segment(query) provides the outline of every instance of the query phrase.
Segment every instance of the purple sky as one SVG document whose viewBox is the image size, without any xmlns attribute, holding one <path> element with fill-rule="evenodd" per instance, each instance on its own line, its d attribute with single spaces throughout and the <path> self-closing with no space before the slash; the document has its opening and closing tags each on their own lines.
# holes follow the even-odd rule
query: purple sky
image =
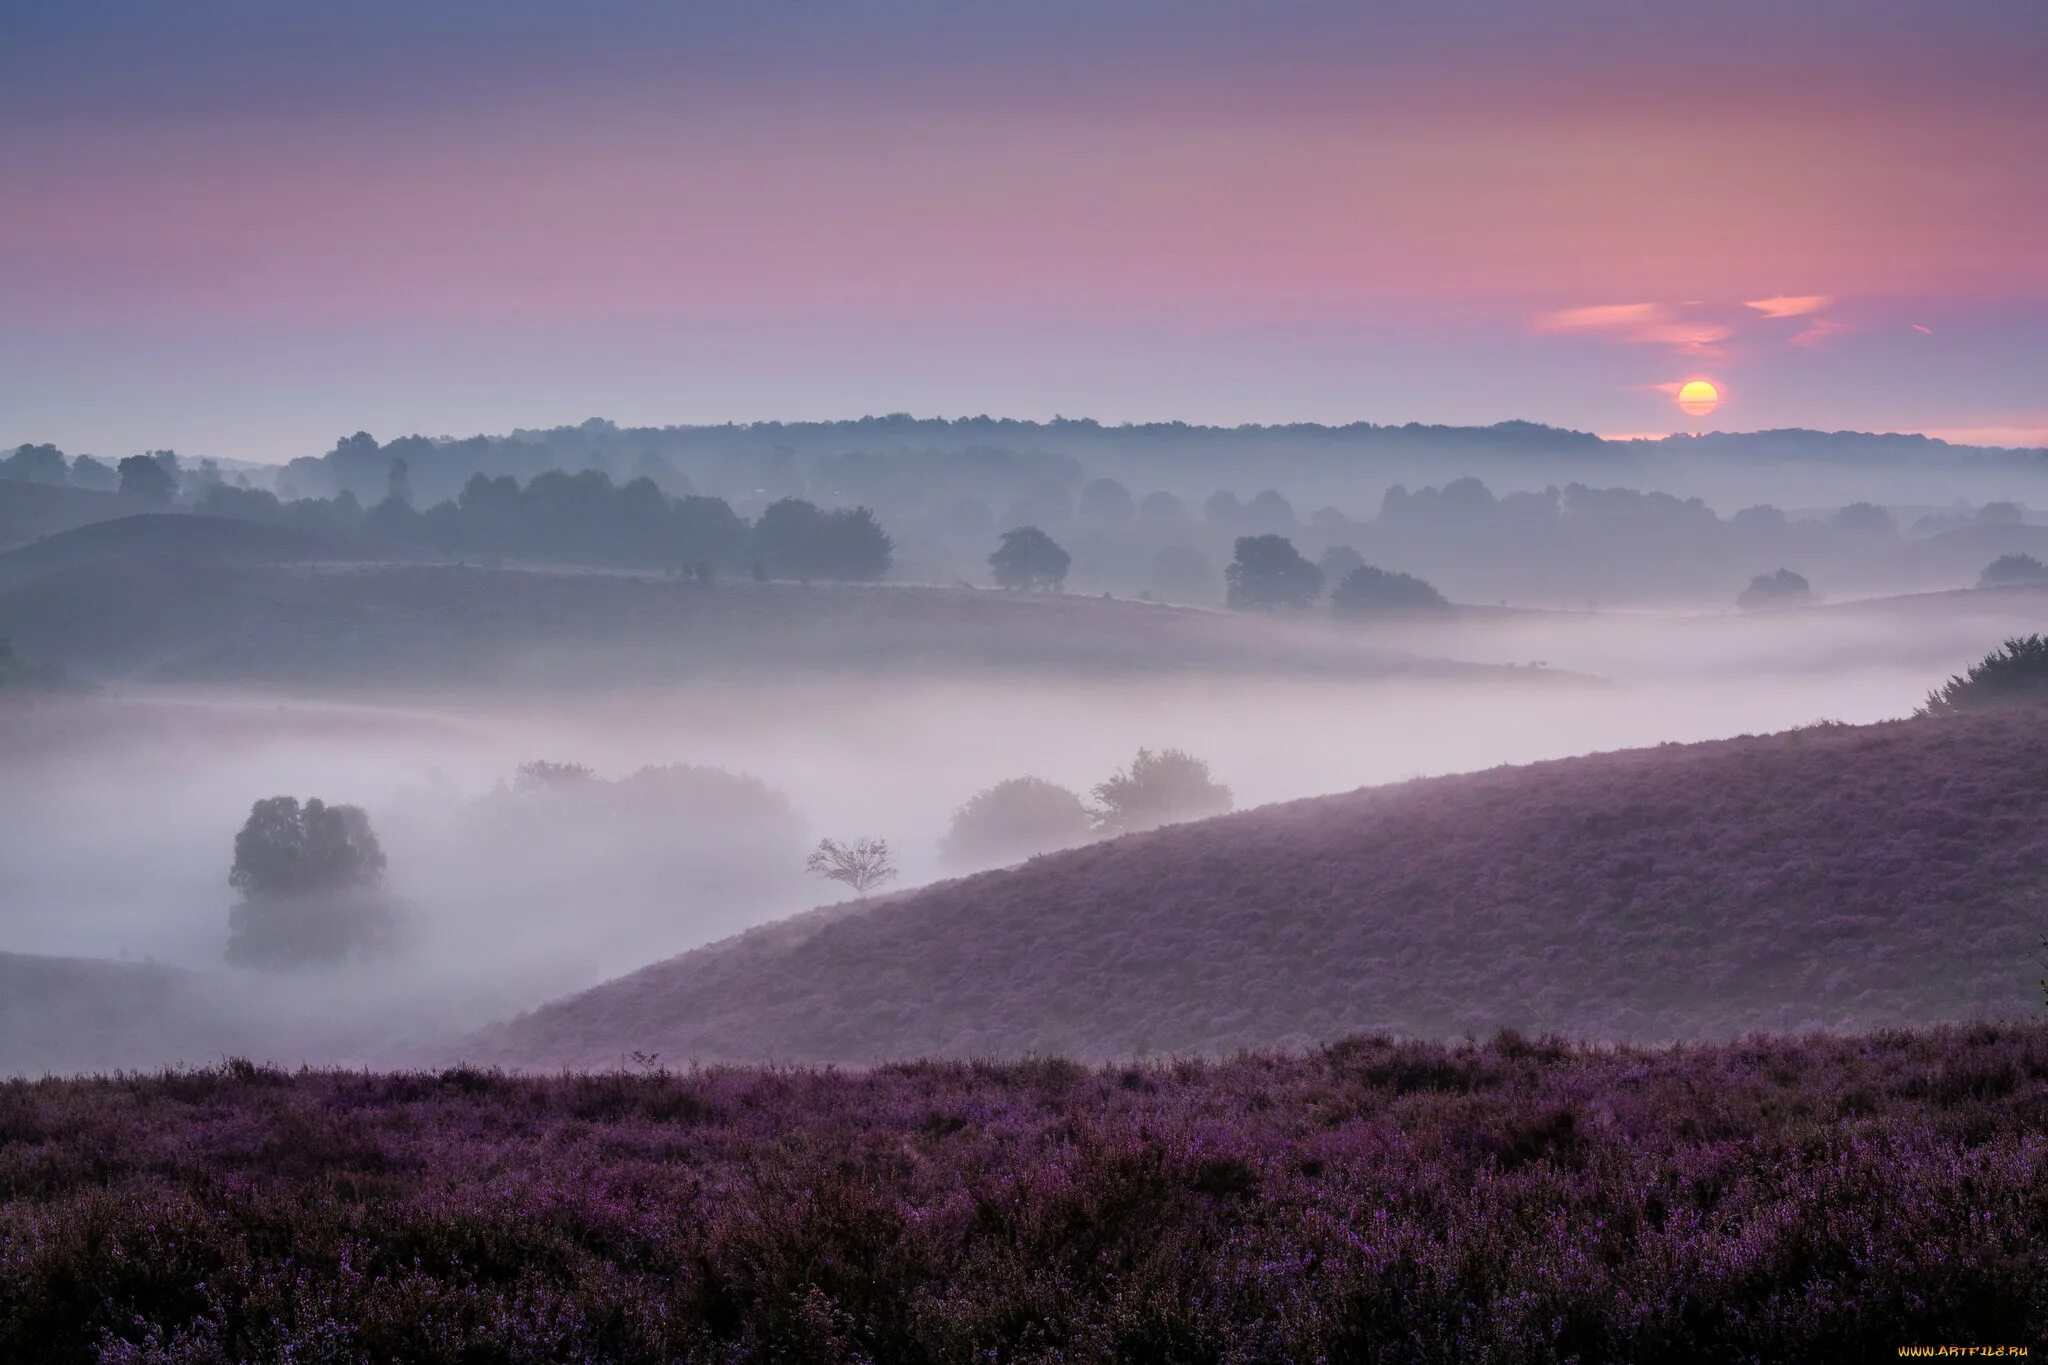
<svg viewBox="0 0 2048 1365">
<path fill-rule="evenodd" d="M 466 433 L 606 416 L 633 423 L 845 416 L 894 410 L 1127 419 L 1488 422 L 1517 416 L 1612 433 L 1791 425 L 1921 431 L 2003 443 L 2048 443 L 2048 8 L 2038 0 L 1660 5 L 1634 0 L 1411 0 L 1407 3 L 707 0 L 693 4 L 12 3 L 0 7 L 0 440 L 279 459 L 322 450 L 344 431 Z M 1715 380 L 1727 397 L 1710 419 L 1682 415 L 1670 391 L 1691 377 Z"/>
</svg>

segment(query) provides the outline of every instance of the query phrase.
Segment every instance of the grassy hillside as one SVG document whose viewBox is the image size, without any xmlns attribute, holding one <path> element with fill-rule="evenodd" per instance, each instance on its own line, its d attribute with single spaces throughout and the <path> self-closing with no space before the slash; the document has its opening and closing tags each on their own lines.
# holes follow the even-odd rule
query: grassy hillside
<svg viewBox="0 0 2048 1365">
<path fill-rule="evenodd" d="M 1457 1048 L 1356 1039 L 1310 1054 L 1090 1071 L 1070 1063 L 906 1064 L 859 1075 L 798 1070 L 515 1078 L 458 1068 L 436 1074 L 283 1073 L 241 1065 L 193 1074 L 0 1084 L 0 1359 L 45 1362 L 287 1360 L 877 1361 L 1850 1360 L 1893 1358 L 1902 1344 L 2032 1344 L 2048 1333 L 2047 1029 L 2028 1027 L 1650 1051 L 1578 1051 L 1514 1038 Z"/>
<path fill-rule="evenodd" d="M 132 561 L 152 564 L 167 559 L 254 564 L 323 560 L 357 560 L 365 557 L 363 549 L 353 544 L 250 521 L 190 514 L 155 512 L 91 522 L 0 554 L 0 585 L 13 586 L 59 570 Z"/>
<path fill-rule="evenodd" d="M 0 551 L 94 522 L 127 516 L 145 510 L 147 504 L 139 498 L 108 492 L 53 486 L 0 478 Z"/>
<path fill-rule="evenodd" d="M 1058 854 L 668 961 L 523 1017 L 477 1041 L 477 1056 L 518 1065 L 599 1064 L 637 1048 L 672 1058 L 863 1062 L 892 1057 L 1057 1053 L 1092 1057 L 1298 1045 L 1367 1029 L 1436 1037 L 1511 1027 L 1614 1040 L 1685 1039 L 1750 1031 L 1885 1026 L 2031 1010 L 2038 994 L 2033 950 L 2048 922 L 2048 723 L 2037 715 L 1834 728 L 1590 756 L 1288 803 Z"/>
<path fill-rule="evenodd" d="M 1227 614 L 1078 596 L 1037 597 L 967 589 L 737 582 L 709 586 L 618 573 L 471 568 L 451 565 L 261 565 L 182 557 L 97 560 L 0 589 L 0 630 L 25 651 L 101 678 L 252 682 L 314 686 L 639 683 L 732 674 L 852 670 L 926 672 L 937 669 L 1139 671 L 1185 667 L 1372 675 L 1455 668 L 1368 646 L 1352 637 Z"/>
</svg>

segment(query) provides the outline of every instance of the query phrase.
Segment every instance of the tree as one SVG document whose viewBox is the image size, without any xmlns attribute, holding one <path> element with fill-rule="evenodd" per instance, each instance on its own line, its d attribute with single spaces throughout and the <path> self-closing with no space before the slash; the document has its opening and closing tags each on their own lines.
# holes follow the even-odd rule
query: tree
<svg viewBox="0 0 2048 1365">
<path fill-rule="evenodd" d="M 1737 605 L 1746 610 L 1765 610 L 1797 605 L 1811 601 L 1814 596 L 1809 582 L 1802 575 L 1782 567 L 1773 574 L 1754 576 L 1748 587 L 1735 598 Z"/>
<path fill-rule="evenodd" d="M 2048 582 L 2048 565 L 2033 556 L 2022 553 L 2008 553 L 1993 561 L 1981 572 L 1977 587 L 1981 588 L 2036 585 Z"/>
<path fill-rule="evenodd" d="M 1257 494 L 1245 508 L 1245 523 L 1252 527 L 1267 531 L 1292 530 L 1297 519 L 1292 504 L 1275 489 L 1266 489 Z"/>
<path fill-rule="evenodd" d="M 998 548 L 988 559 L 995 582 L 1004 589 L 1035 590 L 1059 590 L 1071 566 L 1071 556 L 1037 526 L 1023 526 L 1003 533 Z"/>
<path fill-rule="evenodd" d="M 1404 573 L 1362 564 L 1344 576 L 1331 593 L 1331 609 L 1336 614 L 1353 618 L 1374 616 L 1440 612 L 1447 610 L 1450 604 L 1439 591 L 1423 579 Z"/>
<path fill-rule="evenodd" d="M 123 459 L 118 463 L 119 490 L 122 494 L 138 498 L 155 505 L 165 505 L 171 502 L 177 487 L 175 479 L 160 461 L 148 455 L 134 455 Z"/>
<path fill-rule="evenodd" d="M 534 792 L 579 787 L 594 781 L 596 776 L 592 768 L 580 763 L 534 760 L 519 765 L 515 771 L 513 789 L 519 792 Z"/>
<path fill-rule="evenodd" d="M 1961 675 L 1952 676 L 1943 686 L 1931 692 L 1916 716 L 1949 716 L 1977 710 L 2048 703 L 2048 638 L 2037 634 L 2012 638 Z"/>
<path fill-rule="evenodd" d="M 1208 497 L 1203 504 L 1204 519 L 1209 524 L 1225 530 L 1236 530 L 1243 524 L 1245 519 L 1245 507 L 1233 491 L 1219 489 Z"/>
<path fill-rule="evenodd" d="M 52 444 L 22 444 L 9 456 L 0 460 L 0 478 L 56 486 L 67 486 L 71 481 L 69 464 L 59 448 Z"/>
<path fill-rule="evenodd" d="M 1354 570 L 1364 566 L 1365 562 L 1361 554 L 1349 545 L 1336 544 L 1328 547 L 1316 562 L 1329 584 L 1340 584 Z"/>
<path fill-rule="evenodd" d="M 256 801 L 234 844 L 235 857 L 228 881 L 244 900 L 231 909 L 227 960 L 239 966 L 288 967 L 335 961 L 390 948 L 395 940 L 395 916 L 380 892 L 386 860 L 361 808 L 282 796 Z"/>
<path fill-rule="evenodd" d="M 1080 491 L 1077 507 L 1077 515 L 1081 520 L 1102 523 L 1118 523 L 1132 521 L 1136 510 L 1130 491 L 1121 483 L 1111 478 L 1097 478 L 1086 483 Z"/>
<path fill-rule="evenodd" d="M 1156 751 L 1140 748 L 1128 770 L 1121 770 L 1092 790 L 1098 806 L 1092 813 L 1099 830 L 1120 834 L 1144 830 L 1179 821 L 1204 818 L 1229 811 L 1234 803 L 1230 788 L 1212 780 L 1207 762 L 1178 749 Z"/>
<path fill-rule="evenodd" d="M 1976 514 L 1976 521 L 1981 524 L 2008 525 L 2019 525 L 2025 523 L 2025 510 L 2020 504 L 2010 501 L 1993 501 L 1985 504 Z"/>
<path fill-rule="evenodd" d="M 1172 493 L 1161 490 L 1147 494 L 1137 507 L 1137 518 L 1140 522 L 1161 527 L 1180 527 L 1190 524 L 1192 519 L 1184 502 Z"/>
<path fill-rule="evenodd" d="M 863 837 L 844 844 L 830 838 L 823 838 L 806 860 L 805 872 L 848 885 L 859 898 L 899 875 L 886 840 Z"/>
<path fill-rule="evenodd" d="M 1323 572 L 1301 556 L 1288 538 L 1275 534 L 1240 537 L 1235 542 L 1235 560 L 1225 569 L 1226 603 L 1234 609 L 1306 608 L 1323 589 Z"/>
<path fill-rule="evenodd" d="M 79 455 L 72 462 L 69 474 L 69 481 L 73 487 L 95 491 L 114 492 L 120 487 L 117 471 L 103 462 L 89 455 Z"/>
<path fill-rule="evenodd" d="M 1899 524 L 1893 514 L 1884 508 L 1867 502 L 1859 502 L 1840 508 L 1830 519 L 1830 525 L 1836 530 L 1846 534 L 1877 538 L 1896 538 Z"/>
<path fill-rule="evenodd" d="M 940 843 L 943 857 L 956 865 L 1004 862 L 1041 852 L 1073 846 L 1086 840 L 1091 832 L 1091 818 L 1080 797 L 1071 790 L 1035 776 L 1007 779 L 973 796 L 954 812 L 949 831 Z"/>
</svg>

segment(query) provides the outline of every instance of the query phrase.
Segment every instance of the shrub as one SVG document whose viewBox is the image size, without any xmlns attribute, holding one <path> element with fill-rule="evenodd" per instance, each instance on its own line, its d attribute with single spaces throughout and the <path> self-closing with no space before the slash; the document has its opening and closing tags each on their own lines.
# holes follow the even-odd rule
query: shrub
<svg viewBox="0 0 2048 1365">
<path fill-rule="evenodd" d="M 1118 772 L 1092 790 L 1098 804 L 1093 816 L 1099 828 L 1118 834 L 1150 829 L 1170 823 L 1204 818 L 1230 811 L 1234 801 L 1229 787 L 1212 780 L 1207 762 L 1178 749 L 1156 751 L 1140 748 L 1129 768 Z"/>
<path fill-rule="evenodd" d="M 2023 553 L 2008 553 L 1991 562 L 1981 573 L 1977 586 L 1981 588 L 2032 585 L 2048 583 L 2048 565 L 2033 556 Z"/>
<path fill-rule="evenodd" d="M 1331 609 L 1338 615 L 1353 617 L 1439 612 L 1449 609 L 1450 604 L 1438 590 L 1421 578 L 1368 565 L 1362 565 L 1346 574 L 1331 594 Z"/>
<path fill-rule="evenodd" d="M 2037 705 L 2048 701 L 2048 638 L 2038 634 L 2011 638 L 1963 674 L 1952 676 L 1944 685 L 1930 693 L 1917 716 L 1943 716 L 1974 710 L 2023 705 Z"/>
<path fill-rule="evenodd" d="M 955 865 L 982 864 L 1011 861 L 1030 855 L 1082 843 L 1091 834 L 1091 818 L 1080 797 L 1070 789 L 1033 776 L 1006 779 L 972 797 L 954 813 L 950 829 L 942 841 L 942 856 Z"/>
<path fill-rule="evenodd" d="M 1746 610 L 1763 610 L 1792 606 L 1813 601 L 1814 596 L 1810 584 L 1802 575 L 1781 567 L 1776 573 L 1755 576 L 1747 587 L 1736 598 L 1737 605 Z"/>
</svg>

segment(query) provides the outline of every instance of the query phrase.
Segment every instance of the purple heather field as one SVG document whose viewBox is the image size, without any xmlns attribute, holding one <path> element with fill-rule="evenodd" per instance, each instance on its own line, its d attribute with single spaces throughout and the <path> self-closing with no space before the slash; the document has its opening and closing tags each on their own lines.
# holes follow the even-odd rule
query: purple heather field
<svg viewBox="0 0 2048 1365">
<path fill-rule="evenodd" d="M 1505 1034 L 1483 1044 L 1441 1045 L 1358 1037 L 1300 1054 L 1086 1068 L 1065 1060 L 899 1063 L 868 1071 L 760 1069 L 515 1076 L 464 1068 L 417 1073 L 282 1072 L 238 1062 L 206 1071 L 11 1082 L 0 1088 L 0 1359 L 46 1362 L 721 1361 L 1808 1361 L 1889 1358 L 1902 1343 L 2039 1342 L 2048 1330 L 2048 1028 L 1978 1027 L 1646 1050 L 1579 1048 Z"/>
</svg>

